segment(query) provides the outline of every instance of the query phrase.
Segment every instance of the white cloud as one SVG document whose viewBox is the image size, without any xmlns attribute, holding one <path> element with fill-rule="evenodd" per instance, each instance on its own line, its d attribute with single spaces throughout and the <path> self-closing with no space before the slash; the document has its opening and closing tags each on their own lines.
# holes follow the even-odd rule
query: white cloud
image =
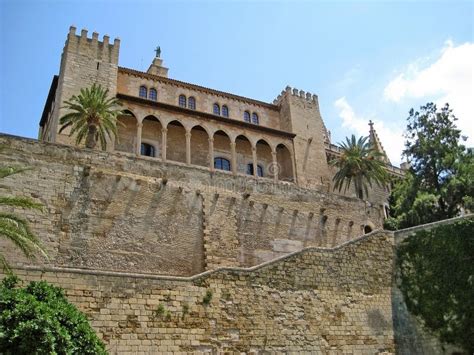
<svg viewBox="0 0 474 355">
<path fill-rule="evenodd" d="M 384 91 L 384 97 L 388 100 L 398 103 L 405 99 L 423 99 L 422 104 L 431 101 L 435 102 L 439 107 L 448 102 L 454 113 L 459 119 L 456 124 L 462 130 L 462 134 L 469 136 L 467 146 L 474 146 L 474 83 L 473 79 L 474 71 L 474 43 L 466 43 L 456 46 L 451 41 L 447 41 L 438 58 L 430 64 L 420 68 L 419 60 L 409 64 L 405 70 L 387 84 Z"/>
<path fill-rule="evenodd" d="M 363 117 L 355 113 L 354 110 L 345 97 L 342 97 L 334 102 L 334 104 L 339 113 L 339 117 L 343 119 L 342 126 L 353 131 L 359 136 L 367 136 L 369 133 L 369 128 L 368 123 L 371 119 L 374 123 L 374 127 L 389 158 L 394 165 L 399 165 L 401 161 L 400 157 L 404 146 L 403 129 L 400 127 L 388 127 L 387 124 L 380 120 L 372 117 Z"/>
</svg>

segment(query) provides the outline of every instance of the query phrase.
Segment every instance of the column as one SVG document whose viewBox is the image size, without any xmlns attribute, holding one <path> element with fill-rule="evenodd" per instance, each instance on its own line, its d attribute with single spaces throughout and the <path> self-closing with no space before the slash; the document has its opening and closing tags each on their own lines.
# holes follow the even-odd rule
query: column
<svg viewBox="0 0 474 355">
<path fill-rule="evenodd" d="M 137 129 L 136 146 L 136 155 L 139 156 L 141 155 L 141 143 L 142 129 L 143 125 L 142 122 L 138 122 L 137 125 Z"/>
<path fill-rule="evenodd" d="M 162 128 L 162 142 L 161 153 L 161 157 L 163 162 L 166 161 L 166 156 L 167 138 L 167 133 L 168 129 L 166 128 Z"/>
<path fill-rule="evenodd" d="M 232 142 L 230 143 L 231 149 L 231 169 L 233 174 L 236 175 L 237 171 L 236 153 L 236 142 Z"/>
<path fill-rule="evenodd" d="M 191 133 L 190 131 L 186 131 L 185 135 L 186 137 L 186 162 L 189 166 L 191 163 Z"/>
<path fill-rule="evenodd" d="M 253 167 L 253 176 L 256 177 L 257 177 L 257 151 L 256 147 L 252 147 L 252 151 Z"/>
<path fill-rule="evenodd" d="M 291 156 L 292 168 L 293 182 L 296 184 L 297 183 L 296 178 L 296 169 L 294 155 L 292 152 Z"/>
<path fill-rule="evenodd" d="M 273 151 L 271 152 L 272 156 L 272 169 L 274 182 L 277 182 L 278 180 L 279 167 L 277 161 L 277 155 L 276 151 Z"/>
<path fill-rule="evenodd" d="M 208 139 L 209 143 L 209 168 L 211 172 L 214 171 L 214 144 L 213 146 L 214 139 L 212 138 L 210 138 Z"/>
</svg>

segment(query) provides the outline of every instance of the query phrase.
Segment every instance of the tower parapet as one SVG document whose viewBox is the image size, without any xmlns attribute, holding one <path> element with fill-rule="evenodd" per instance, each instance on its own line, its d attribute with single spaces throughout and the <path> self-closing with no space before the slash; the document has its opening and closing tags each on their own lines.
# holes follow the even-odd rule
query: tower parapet
<svg viewBox="0 0 474 355">
<path fill-rule="evenodd" d="M 76 35 L 76 27 L 71 26 L 68 35 L 63 52 L 75 52 L 78 54 L 86 55 L 92 57 L 94 57 L 98 60 L 105 62 L 118 64 L 118 59 L 120 44 L 120 38 L 115 38 L 112 44 L 110 42 L 110 38 L 108 35 L 104 35 L 101 41 L 99 41 L 99 34 L 94 31 L 91 38 L 88 37 L 88 29 L 82 29 L 80 35 Z"/>
<path fill-rule="evenodd" d="M 303 186 L 312 187 L 322 184 L 326 186 L 329 182 L 329 170 L 325 153 L 325 143 L 327 142 L 329 134 L 325 126 L 320 113 L 318 95 L 288 86 L 287 86 L 273 102 L 280 107 L 280 124 L 282 129 L 296 134 L 294 140 L 296 172 L 298 183 Z"/>
<path fill-rule="evenodd" d="M 76 33 L 76 26 L 71 26 L 66 39 L 62 55 L 59 75 L 55 98 L 55 103 L 51 118 L 52 122 L 49 126 L 51 131 L 49 135 L 51 141 L 56 142 L 70 144 L 71 139 L 68 135 L 69 131 L 59 134 L 59 120 L 67 111 L 63 107 L 64 101 L 69 99 L 73 95 L 77 95 L 82 88 L 90 87 L 94 84 L 99 84 L 104 88 L 109 90 L 109 96 L 113 98 L 116 94 L 117 77 L 120 43 L 120 39 L 116 38 L 111 44 L 109 35 L 104 35 L 101 42 L 98 32 L 93 32 L 91 38 L 88 38 L 88 29 L 82 29 L 79 36 Z"/>
</svg>

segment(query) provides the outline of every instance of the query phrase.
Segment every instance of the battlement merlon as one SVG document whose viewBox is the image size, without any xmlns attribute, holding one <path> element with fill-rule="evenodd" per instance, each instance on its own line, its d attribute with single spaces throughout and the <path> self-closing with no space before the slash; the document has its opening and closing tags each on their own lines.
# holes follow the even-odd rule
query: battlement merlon
<svg viewBox="0 0 474 355">
<path fill-rule="evenodd" d="M 273 101 L 273 104 L 278 105 L 283 97 L 286 95 L 291 95 L 305 100 L 309 102 L 316 103 L 319 107 L 318 100 L 318 96 L 309 92 L 305 92 L 304 90 L 300 90 L 296 88 L 293 88 L 289 86 L 286 86 L 285 90 L 283 90 L 279 96 Z"/>
<path fill-rule="evenodd" d="M 110 43 L 110 38 L 108 35 L 104 35 L 102 41 L 99 41 L 99 35 L 96 31 L 92 33 L 92 38 L 88 38 L 88 29 L 82 29 L 80 35 L 76 35 L 76 26 L 70 26 L 69 32 L 65 43 L 64 52 L 72 52 L 89 56 L 89 57 L 93 56 L 101 61 L 116 64 L 118 64 L 118 60 L 120 45 L 120 38 L 115 38 L 112 45 Z"/>
</svg>

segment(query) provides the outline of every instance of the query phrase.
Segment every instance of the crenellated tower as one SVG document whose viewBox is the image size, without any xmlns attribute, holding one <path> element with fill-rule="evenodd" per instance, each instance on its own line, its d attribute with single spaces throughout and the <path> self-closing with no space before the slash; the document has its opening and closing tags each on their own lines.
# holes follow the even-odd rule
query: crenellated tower
<svg viewBox="0 0 474 355">
<path fill-rule="evenodd" d="M 322 186 L 326 186 L 330 183 L 329 171 L 325 151 L 325 143 L 328 142 L 328 133 L 321 116 L 318 99 L 317 95 L 313 94 L 287 86 L 273 103 L 280 106 L 280 125 L 282 129 L 296 134 L 294 142 L 296 174 L 299 185 L 309 187 Z"/>
<path fill-rule="evenodd" d="M 88 31 L 84 29 L 81 31 L 80 35 L 76 35 L 76 28 L 71 26 L 65 43 L 61 59 L 60 70 L 57 80 L 57 84 L 55 96 L 55 100 L 51 114 L 51 123 L 48 128 L 49 132 L 42 132 L 43 135 L 49 133 L 50 141 L 54 142 L 71 144 L 67 129 L 59 135 L 59 118 L 65 114 L 66 110 L 62 107 L 64 101 L 69 99 L 73 95 L 79 94 L 81 88 L 90 87 L 94 82 L 109 90 L 109 96 L 116 96 L 118 64 L 120 41 L 117 37 L 111 44 L 109 36 L 104 35 L 101 42 L 97 32 L 92 32 L 92 38 L 88 38 Z"/>
</svg>

